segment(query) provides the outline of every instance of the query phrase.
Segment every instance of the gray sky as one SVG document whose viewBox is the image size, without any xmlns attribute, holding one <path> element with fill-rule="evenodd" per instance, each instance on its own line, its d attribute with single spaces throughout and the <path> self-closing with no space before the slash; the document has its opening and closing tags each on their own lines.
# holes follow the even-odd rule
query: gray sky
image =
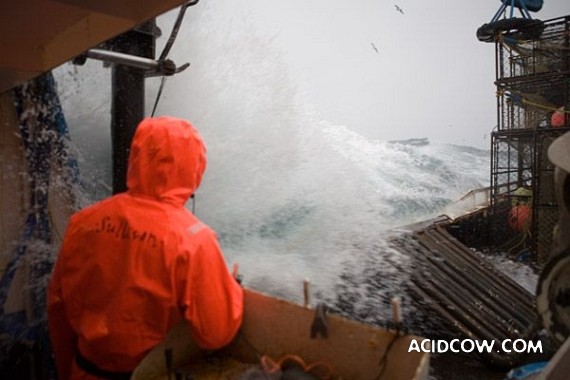
<svg viewBox="0 0 570 380">
<path fill-rule="evenodd" d="M 370 138 L 387 140 L 428 137 L 432 140 L 489 148 L 489 133 L 496 124 L 494 76 L 494 44 L 478 42 L 475 35 L 476 29 L 490 20 L 500 6 L 500 0 L 461 1 L 457 0 L 396 0 L 360 0 L 356 1 L 336 0 L 249 0 L 237 2 L 230 0 L 204 0 L 189 11 L 186 22 L 197 24 L 204 35 L 226 35 L 228 40 L 235 38 L 234 44 L 225 45 L 228 55 L 237 54 L 244 56 L 238 64 L 255 67 L 264 64 L 264 52 L 243 51 L 237 40 L 241 34 L 255 35 L 271 50 L 267 55 L 277 54 L 288 72 L 287 80 L 292 82 L 303 105 L 315 112 L 318 118 L 346 126 Z M 570 13 L 570 0 L 546 0 L 542 10 L 532 16 L 544 20 Z M 278 86 L 283 78 L 267 74 L 266 84 Z M 200 55 L 193 54 L 190 58 L 194 64 L 200 64 Z M 169 23 L 161 26 L 167 35 Z M 397 12 L 395 4 L 403 9 L 404 14 Z M 248 74 L 239 74 L 244 81 Z"/>
</svg>

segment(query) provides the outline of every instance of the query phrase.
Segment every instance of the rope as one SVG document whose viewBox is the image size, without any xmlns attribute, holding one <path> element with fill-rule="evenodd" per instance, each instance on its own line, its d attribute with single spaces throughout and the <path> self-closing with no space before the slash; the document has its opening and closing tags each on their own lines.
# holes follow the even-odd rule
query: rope
<svg viewBox="0 0 570 380">
<path fill-rule="evenodd" d="M 168 55 L 174 43 L 178 33 L 185 14 L 186 10 L 189 6 L 194 5 L 198 1 L 188 1 L 181 6 L 180 10 L 168 40 L 159 58 L 159 61 L 164 61 Z"/>
<path fill-rule="evenodd" d="M 552 106 L 539 103 L 528 100 L 524 95 L 511 90 L 506 90 L 502 89 L 497 91 L 497 98 L 504 95 L 512 99 L 516 102 L 520 102 L 523 104 L 525 104 L 553 112 L 559 112 L 567 114 L 570 114 L 570 109 L 566 110 L 565 108 L 560 109 L 561 107 Z M 506 91 L 510 91 L 510 94 L 506 92 Z"/>
<path fill-rule="evenodd" d="M 166 59 L 175 41 L 177 36 L 185 14 L 186 10 L 189 6 L 195 5 L 199 1 L 194 0 L 192 1 L 188 1 L 181 6 L 179 13 L 171 31 L 169 38 L 159 57 L 159 62 L 164 62 Z M 163 75 L 161 79 L 161 83 L 155 100 L 151 116 L 154 116 L 161 96 L 166 82 L 166 76 Z"/>
<path fill-rule="evenodd" d="M 156 97 L 151 115 L 151 117 L 154 117 L 159 101 L 160 97 L 161 97 L 166 80 L 166 76 L 162 76 L 161 81 L 158 92 Z"/>
<path fill-rule="evenodd" d="M 531 236 L 530 231 L 531 230 L 527 227 L 523 233 L 521 238 L 520 241 L 508 249 L 507 253 L 509 257 L 513 257 L 520 252 L 517 252 L 513 253 L 513 251 L 519 247 L 524 247 L 528 236 L 529 239 Z"/>
<path fill-rule="evenodd" d="M 558 108 L 541 104 L 526 100 L 523 96 L 521 100 L 523 104 L 526 104 L 550 111 L 554 111 L 563 113 L 568 114 L 570 114 L 570 110 L 565 110 L 564 108 L 561 110 Z"/>
<path fill-rule="evenodd" d="M 393 346 L 395 342 L 399 339 L 400 335 L 400 331 L 397 329 L 395 333 L 396 334 L 393 338 L 389 343 L 386 348 L 380 359 L 379 366 L 380 364 L 380 371 L 376 378 L 373 380 L 378 380 L 382 378 L 386 369 L 386 363 L 387 357 Z"/>
</svg>

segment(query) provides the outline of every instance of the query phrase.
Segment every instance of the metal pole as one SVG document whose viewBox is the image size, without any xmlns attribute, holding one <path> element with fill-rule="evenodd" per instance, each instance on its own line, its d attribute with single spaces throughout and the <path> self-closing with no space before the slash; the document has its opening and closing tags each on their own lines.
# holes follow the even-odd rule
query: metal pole
<svg viewBox="0 0 570 380">
<path fill-rule="evenodd" d="M 150 71 L 158 69 L 160 65 L 159 61 L 152 59 L 134 56 L 122 53 L 100 49 L 91 49 L 86 52 L 86 58 L 95 59 L 116 64 L 124 65 Z"/>
<path fill-rule="evenodd" d="M 131 141 L 137 126 L 144 116 L 145 90 L 145 71 L 139 68 L 114 63 L 112 71 L 112 112 L 111 131 L 113 166 L 113 195 L 127 190 L 126 181 L 129 154 Z M 153 59 L 155 54 L 155 21 L 152 20 L 135 29 L 118 36 L 112 41 L 113 51 L 141 57 Z"/>
</svg>

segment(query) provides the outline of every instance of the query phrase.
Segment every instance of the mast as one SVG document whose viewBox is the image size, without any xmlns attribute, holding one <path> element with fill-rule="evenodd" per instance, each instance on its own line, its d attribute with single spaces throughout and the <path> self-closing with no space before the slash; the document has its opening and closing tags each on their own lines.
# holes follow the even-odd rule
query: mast
<svg viewBox="0 0 570 380">
<path fill-rule="evenodd" d="M 121 193 L 127 190 L 126 179 L 130 146 L 136 127 L 144 117 L 145 103 L 145 70 L 134 66 L 115 63 L 112 69 L 112 105 L 111 112 L 112 116 L 111 125 L 112 158 L 113 168 L 112 186 L 113 194 Z M 154 19 L 132 30 L 125 33 L 115 38 L 111 43 L 113 51 L 139 57 L 154 59 L 156 37 L 160 34 Z"/>
</svg>

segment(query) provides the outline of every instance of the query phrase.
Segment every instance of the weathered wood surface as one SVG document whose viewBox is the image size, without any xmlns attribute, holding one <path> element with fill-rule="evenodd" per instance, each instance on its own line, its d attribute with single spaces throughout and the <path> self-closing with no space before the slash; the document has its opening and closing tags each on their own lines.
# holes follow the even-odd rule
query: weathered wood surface
<svg viewBox="0 0 570 380">
<path fill-rule="evenodd" d="M 245 293 L 245 313 L 242 328 L 233 343 L 222 352 L 225 358 L 231 358 L 243 363 L 258 363 L 260 355 L 267 355 L 276 360 L 288 354 L 298 355 L 308 364 L 316 362 L 324 362 L 332 368 L 337 379 L 368 380 L 377 378 L 397 380 L 414 380 L 427 379 L 429 364 L 429 353 L 407 352 L 412 339 L 422 339 L 414 336 L 401 335 L 332 315 L 327 315 L 328 331 L 328 338 L 310 339 L 310 330 L 315 311 L 295 304 L 246 289 Z M 171 347 L 174 351 L 174 361 L 178 365 L 183 365 L 180 359 L 191 355 L 192 349 L 188 350 L 186 344 L 190 338 L 187 329 L 182 328 L 172 335 L 166 342 L 152 352 L 137 369 L 135 379 L 168 379 L 158 374 L 165 372 L 164 348 Z M 225 378 L 229 379 L 236 374 L 236 362 L 231 360 L 221 360 L 210 359 L 203 362 L 202 369 L 207 366 L 218 373 L 213 376 L 201 372 L 199 363 L 186 368 L 196 379 Z M 395 339 L 385 358 L 386 368 L 382 371 L 381 365 L 386 348 Z M 220 367 L 226 365 L 226 370 Z"/>
</svg>

